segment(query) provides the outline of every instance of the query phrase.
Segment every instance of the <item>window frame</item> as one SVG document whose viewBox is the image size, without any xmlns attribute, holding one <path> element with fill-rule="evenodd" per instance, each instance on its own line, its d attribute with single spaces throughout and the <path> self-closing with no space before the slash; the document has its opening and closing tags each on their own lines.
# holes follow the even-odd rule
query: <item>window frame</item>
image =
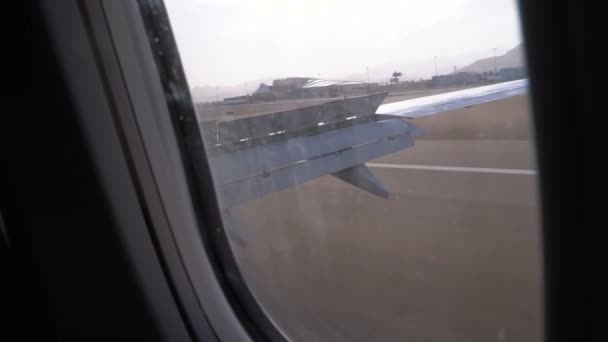
<svg viewBox="0 0 608 342">
<path fill-rule="evenodd" d="M 161 1 L 144 1 L 136 2 L 118 2 L 108 1 L 80 2 L 80 8 L 87 20 L 89 34 L 97 55 L 100 74 L 105 78 L 108 95 L 114 104 L 114 118 L 123 140 L 125 152 L 130 155 L 131 169 L 154 236 L 157 249 L 180 306 L 183 317 L 192 334 L 206 340 L 210 337 L 204 325 L 211 327 L 217 339 L 233 341 L 260 340 L 286 341 L 286 338 L 258 303 L 242 277 L 223 227 L 199 126 L 165 7 Z"/>
</svg>

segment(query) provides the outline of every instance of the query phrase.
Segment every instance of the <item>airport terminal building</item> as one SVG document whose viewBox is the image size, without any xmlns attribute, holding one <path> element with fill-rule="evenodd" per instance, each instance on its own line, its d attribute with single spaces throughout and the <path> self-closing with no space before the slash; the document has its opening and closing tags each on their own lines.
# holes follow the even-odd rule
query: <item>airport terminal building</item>
<svg viewBox="0 0 608 342">
<path fill-rule="evenodd" d="M 225 104 L 236 104 L 258 102 L 281 100 L 288 100 L 318 98 L 326 98 L 355 95 L 366 93 L 369 88 L 369 84 L 361 81 L 335 81 L 301 77 L 289 77 L 291 78 L 278 79 L 274 80 L 271 86 L 262 82 L 253 94 L 223 99 Z"/>
</svg>

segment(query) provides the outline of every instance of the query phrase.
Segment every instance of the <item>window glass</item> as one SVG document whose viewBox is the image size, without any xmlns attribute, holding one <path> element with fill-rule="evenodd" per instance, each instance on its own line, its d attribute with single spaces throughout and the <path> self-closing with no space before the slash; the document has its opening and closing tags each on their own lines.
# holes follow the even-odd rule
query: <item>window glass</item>
<svg viewBox="0 0 608 342">
<path fill-rule="evenodd" d="M 486 341 L 495 340 L 538 341 L 542 337 L 539 211 L 535 159 L 528 101 L 526 67 L 516 4 L 513 0 L 387 1 L 322 0 L 317 1 L 165 0 L 195 105 L 231 247 L 249 288 L 270 318 L 290 339 L 302 341 Z"/>
</svg>

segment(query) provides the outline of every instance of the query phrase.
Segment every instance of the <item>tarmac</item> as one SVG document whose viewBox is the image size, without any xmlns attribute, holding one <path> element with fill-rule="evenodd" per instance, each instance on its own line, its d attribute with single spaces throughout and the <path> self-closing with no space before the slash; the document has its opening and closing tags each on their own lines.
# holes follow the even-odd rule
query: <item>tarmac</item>
<svg viewBox="0 0 608 342">
<path fill-rule="evenodd" d="M 235 211 L 247 247 L 233 246 L 241 270 L 258 301 L 282 331 L 295 341 L 538 341 L 542 339 L 541 255 L 538 194 L 533 140 L 526 96 L 513 98 L 411 121 L 426 131 L 414 147 L 367 163 L 391 193 L 391 199 L 378 198 L 330 176 L 325 176 L 287 190 L 271 194 L 239 206 Z"/>
</svg>

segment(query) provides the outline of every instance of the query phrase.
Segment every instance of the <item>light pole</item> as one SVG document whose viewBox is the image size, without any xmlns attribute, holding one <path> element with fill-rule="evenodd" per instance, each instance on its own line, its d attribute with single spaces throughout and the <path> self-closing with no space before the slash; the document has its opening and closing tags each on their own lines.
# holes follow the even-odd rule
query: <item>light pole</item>
<svg viewBox="0 0 608 342">
<path fill-rule="evenodd" d="M 493 48 L 494 56 L 494 73 L 497 73 L 497 58 L 496 54 L 497 48 Z"/>
<path fill-rule="evenodd" d="M 434 56 L 435 66 L 435 76 L 438 76 L 437 65 L 437 56 Z"/>
</svg>

